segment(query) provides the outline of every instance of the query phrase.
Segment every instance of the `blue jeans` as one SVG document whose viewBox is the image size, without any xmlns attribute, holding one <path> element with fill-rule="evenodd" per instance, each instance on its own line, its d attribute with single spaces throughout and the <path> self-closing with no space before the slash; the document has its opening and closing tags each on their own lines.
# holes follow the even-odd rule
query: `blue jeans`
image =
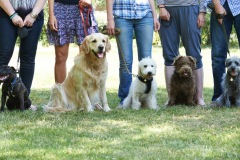
<svg viewBox="0 0 240 160">
<path fill-rule="evenodd" d="M 121 102 L 127 97 L 132 80 L 132 75 L 127 72 L 125 68 L 125 64 L 123 59 L 122 58 L 121 54 L 123 54 L 126 62 L 127 67 L 130 72 L 132 72 L 133 56 L 133 31 L 135 34 L 136 39 L 138 54 L 138 61 L 139 61 L 143 58 L 147 57 L 151 57 L 152 52 L 153 30 L 153 19 L 152 12 L 149 12 L 144 18 L 140 19 L 125 19 L 117 17 L 114 18 L 115 23 L 116 27 L 120 29 L 121 31 L 120 35 L 119 36 L 120 46 L 123 53 L 121 53 L 120 49 L 118 50 L 120 63 L 119 71 L 120 85 L 119 83 L 118 97 L 120 98 Z"/>
<path fill-rule="evenodd" d="M 33 25 L 31 30 L 28 32 L 28 36 L 27 37 L 20 40 L 20 46 L 19 50 L 20 60 L 20 76 L 29 93 L 30 93 L 30 90 L 32 83 L 34 72 L 35 63 L 35 59 L 37 47 L 38 42 L 42 28 L 44 20 L 43 18 L 43 14 L 41 14 L 36 20 Z M 7 65 L 10 61 L 13 54 L 14 49 L 18 35 L 17 34 L 17 28 L 8 17 L 4 17 L 0 18 L 0 66 L 3 65 Z M 16 63 L 17 65 L 17 61 L 16 59 Z"/>
<path fill-rule="evenodd" d="M 221 88 L 222 77 L 225 72 L 225 61 L 227 57 L 227 45 L 221 25 L 218 22 L 214 13 L 211 13 L 210 27 L 211 37 L 212 48 L 211 52 L 212 66 L 213 77 L 214 83 L 214 91 L 212 99 L 212 101 L 215 101 L 222 93 L 222 86 Z M 240 15 L 238 15 L 234 17 L 231 12 L 228 5 L 227 0 L 223 6 L 225 9 L 227 13 L 228 14 L 224 17 L 223 22 L 225 26 L 227 35 L 227 42 L 229 42 L 229 40 L 230 34 L 232 30 L 232 26 L 234 26 L 237 34 L 239 45 L 240 47 Z"/>
</svg>

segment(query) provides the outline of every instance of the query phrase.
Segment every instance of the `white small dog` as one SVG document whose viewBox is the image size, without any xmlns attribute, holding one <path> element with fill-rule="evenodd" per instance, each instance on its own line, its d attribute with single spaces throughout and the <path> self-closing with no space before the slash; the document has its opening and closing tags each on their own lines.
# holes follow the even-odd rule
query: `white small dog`
<svg viewBox="0 0 240 160">
<path fill-rule="evenodd" d="M 138 76 L 131 84 L 128 96 L 124 99 L 122 106 L 122 108 L 129 108 L 131 107 L 133 109 L 138 110 L 142 107 L 145 107 L 150 108 L 155 110 L 159 108 L 158 107 L 156 97 L 157 85 L 156 81 L 153 77 L 156 73 L 156 64 L 154 60 L 150 58 L 146 57 L 148 58 L 144 58 L 139 62 L 138 69 Z"/>
</svg>

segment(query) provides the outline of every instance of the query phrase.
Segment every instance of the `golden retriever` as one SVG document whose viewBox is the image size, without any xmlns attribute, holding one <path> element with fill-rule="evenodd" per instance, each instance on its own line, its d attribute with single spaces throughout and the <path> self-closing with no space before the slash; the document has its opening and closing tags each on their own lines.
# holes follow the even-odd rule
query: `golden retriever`
<svg viewBox="0 0 240 160">
<path fill-rule="evenodd" d="M 108 66 L 106 58 L 106 54 L 111 48 L 110 42 L 107 35 L 99 33 L 94 33 L 86 37 L 80 47 L 80 53 L 75 57 L 73 66 L 69 72 L 67 77 L 63 83 L 59 84 L 55 84 L 52 89 L 49 103 L 42 108 L 46 112 L 56 112 L 77 111 L 86 109 L 89 112 L 95 109 L 102 109 L 106 112 L 111 110 L 109 107 L 107 100 L 105 84 L 107 76 L 108 70 Z"/>
</svg>

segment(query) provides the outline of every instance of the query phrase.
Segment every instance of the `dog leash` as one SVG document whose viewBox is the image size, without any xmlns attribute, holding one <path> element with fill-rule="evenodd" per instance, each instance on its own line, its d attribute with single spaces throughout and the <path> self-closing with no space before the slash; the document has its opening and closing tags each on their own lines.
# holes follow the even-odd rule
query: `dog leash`
<svg viewBox="0 0 240 160">
<path fill-rule="evenodd" d="M 19 67 L 20 57 L 20 52 L 18 52 L 18 57 L 17 61 L 16 70 L 17 77 L 20 77 L 20 71 Z"/>
<path fill-rule="evenodd" d="M 119 28 L 115 28 L 114 30 L 115 32 L 115 36 L 118 48 L 119 48 L 120 52 L 120 54 L 124 63 L 125 69 L 128 73 L 129 74 L 133 76 L 134 77 L 138 77 L 138 75 L 136 75 L 130 72 L 127 66 L 126 61 L 124 57 L 122 49 L 120 43 L 119 37 L 118 37 L 121 32 Z M 102 33 L 108 35 L 107 29 L 106 26 L 103 26 L 103 28 Z"/>
</svg>

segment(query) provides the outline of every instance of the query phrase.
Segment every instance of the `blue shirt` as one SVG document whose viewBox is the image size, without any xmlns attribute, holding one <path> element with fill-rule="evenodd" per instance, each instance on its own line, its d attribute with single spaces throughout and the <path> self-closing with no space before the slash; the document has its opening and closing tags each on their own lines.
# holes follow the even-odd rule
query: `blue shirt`
<svg viewBox="0 0 240 160">
<path fill-rule="evenodd" d="M 140 19 L 147 15 L 147 13 L 151 12 L 151 10 L 150 5 L 148 0 L 114 0 L 113 7 L 113 15 L 121 18 L 128 19 Z"/>
<path fill-rule="evenodd" d="M 229 7 L 234 17 L 235 16 L 237 15 L 240 14 L 240 1 L 238 0 L 227 0 Z M 204 5 L 205 5 L 206 7 L 208 2 L 212 2 L 212 0 L 206 0 Z M 220 0 L 220 3 L 223 5 L 224 4 L 226 0 Z"/>
</svg>

